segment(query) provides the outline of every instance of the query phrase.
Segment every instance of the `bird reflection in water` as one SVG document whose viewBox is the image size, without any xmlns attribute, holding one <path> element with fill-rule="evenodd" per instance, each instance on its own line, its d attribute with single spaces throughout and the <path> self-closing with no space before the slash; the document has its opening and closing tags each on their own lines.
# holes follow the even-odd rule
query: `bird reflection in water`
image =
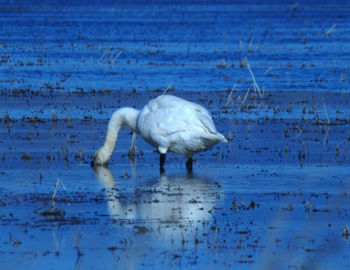
<svg viewBox="0 0 350 270">
<path fill-rule="evenodd" d="M 163 236 L 167 235 L 173 239 L 178 237 L 183 238 L 190 235 L 194 230 L 198 231 L 198 227 L 207 227 L 212 223 L 213 217 L 213 212 L 221 194 L 219 194 L 218 186 L 210 180 L 198 177 L 191 174 L 183 176 L 177 176 L 169 177 L 162 175 L 157 179 L 146 181 L 139 179 L 129 179 L 136 185 L 132 188 L 128 187 L 124 193 L 122 190 L 123 182 L 117 183 L 114 178 L 112 173 L 107 166 L 96 166 L 94 169 L 97 177 L 102 184 L 106 191 L 108 211 L 111 218 L 118 221 L 124 221 L 134 224 L 142 224 L 142 228 L 148 232 L 157 232 Z"/>
</svg>

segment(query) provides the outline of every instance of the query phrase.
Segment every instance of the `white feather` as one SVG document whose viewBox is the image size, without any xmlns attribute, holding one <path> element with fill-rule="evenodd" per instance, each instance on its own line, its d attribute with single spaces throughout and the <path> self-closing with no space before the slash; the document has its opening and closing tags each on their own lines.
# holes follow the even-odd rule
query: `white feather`
<svg viewBox="0 0 350 270">
<path fill-rule="evenodd" d="M 158 149 L 160 153 L 164 154 L 169 151 L 190 157 L 197 152 L 208 150 L 214 145 L 219 142 L 228 142 L 222 134 L 218 133 L 209 112 L 202 106 L 192 102 L 170 95 L 162 95 L 152 100 L 139 112 L 132 108 L 123 108 L 115 112 L 110 121 L 104 146 L 99 149 L 95 154 L 94 164 L 107 164 L 113 151 L 120 127 L 124 124 L 128 125 L 133 131 L 141 135 L 143 139 Z"/>
</svg>

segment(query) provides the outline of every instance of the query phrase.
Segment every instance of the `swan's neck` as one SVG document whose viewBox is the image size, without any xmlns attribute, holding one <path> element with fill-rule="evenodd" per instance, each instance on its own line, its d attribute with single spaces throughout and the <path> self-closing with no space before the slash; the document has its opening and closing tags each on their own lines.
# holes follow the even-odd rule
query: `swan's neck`
<svg viewBox="0 0 350 270">
<path fill-rule="evenodd" d="M 104 145 L 100 149 L 96 151 L 95 156 L 94 163 L 100 165 L 107 164 L 113 152 L 118 136 L 120 129 L 123 125 L 127 125 L 132 131 L 138 133 L 137 124 L 137 119 L 139 112 L 138 110 L 131 108 L 121 108 L 114 113 L 111 118 L 108 125 L 107 133 Z"/>
</svg>

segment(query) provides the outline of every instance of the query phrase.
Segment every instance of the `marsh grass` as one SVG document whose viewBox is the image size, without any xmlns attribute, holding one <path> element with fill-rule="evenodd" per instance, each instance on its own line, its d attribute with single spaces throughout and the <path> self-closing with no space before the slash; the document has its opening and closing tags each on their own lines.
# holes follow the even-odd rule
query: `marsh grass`
<svg viewBox="0 0 350 270">
<path fill-rule="evenodd" d="M 105 64 L 109 64 L 111 70 L 112 67 L 118 59 L 123 52 L 124 52 L 124 48 L 120 48 L 118 53 L 115 53 L 115 48 L 111 47 L 107 47 L 104 51 L 103 53 L 97 62 L 98 64 L 101 63 Z"/>
<path fill-rule="evenodd" d="M 76 149 L 76 153 L 74 157 L 77 159 L 81 162 L 84 160 L 84 156 L 83 151 L 80 147 L 79 149 Z"/>
<path fill-rule="evenodd" d="M 7 129 L 8 129 L 8 133 L 10 134 L 12 124 L 16 121 L 8 114 L 5 114 L 3 117 L 1 122 L 3 121 Z"/>
<path fill-rule="evenodd" d="M 22 241 L 21 241 L 17 238 L 13 236 L 11 232 L 9 232 L 9 243 L 13 244 L 12 245 L 12 247 L 17 247 L 21 245 L 22 243 Z"/>
<path fill-rule="evenodd" d="M 168 91 L 173 89 L 172 86 L 173 83 L 171 82 L 167 87 L 162 94 L 163 95 L 165 95 Z"/>
<path fill-rule="evenodd" d="M 246 67 L 248 70 L 251 76 L 253 83 L 254 94 L 251 96 L 250 100 L 254 100 L 254 104 L 250 106 L 246 107 L 245 104 L 249 96 L 251 89 L 252 88 L 248 88 L 243 99 L 242 99 L 241 95 L 237 97 L 237 102 L 241 103 L 240 104 L 241 110 L 249 108 L 256 108 L 261 105 L 262 105 L 262 103 L 258 104 L 257 101 L 258 97 L 262 100 L 264 96 L 265 92 L 265 90 L 261 91 L 261 90 L 256 80 L 250 65 L 246 56 L 245 58 L 243 58 L 240 64 L 241 67 Z M 239 77 L 234 85 L 231 90 L 227 99 L 223 107 L 226 111 L 229 103 L 232 103 L 233 94 L 235 90 L 241 79 L 241 77 Z"/>
<path fill-rule="evenodd" d="M 224 57 L 222 60 L 222 61 L 216 64 L 216 67 L 221 68 L 226 68 L 226 61 Z"/>
<path fill-rule="evenodd" d="M 342 235 L 345 241 L 348 242 L 348 240 L 350 236 L 350 230 L 347 224 L 346 224 L 342 232 Z"/>
<path fill-rule="evenodd" d="M 58 178 L 56 182 L 54 192 L 53 191 L 52 199 L 50 200 L 54 201 L 59 188 L 60 187 L 62 187 L 65 192 L 66 190 L 66 189 L 62 181 Z"/>
<path fill-rule="evenodd" d="M 56 116 L 54 110 L 52 110 L 51 113 L 51 119 L 52 123 L 53 123 L 58 121 L 57 114 Z"/>
<path fill-rule="evenodd" d="M 330 125 L 331 124 L 328 114 L 327 110 L 324 99 L 323 102 L 323 106 L 325 114 L 327 120 L 327 124 Z"/>
<path fill-rule="evenodd" d="M 336 24 L 333 24 L 331 28 L 326 32 L 326 36 L 330 36 L 333 32 L 336 26 Z"/>
<path fill-rule="evenodd" d="M 269 73 L 272 69 L 272 67 L 268 68 L 264 73 L 266 75 L 270 74 Z"/>
<path fill-rule="evenodd" d="M 40 215 L 44 217 L 50 217 L 54 220 L 63 218 L 65 214 L 65 211 L 62 209 L 57 207 L 56 202 L 56 196 L 58 191 L 60 187 L 65 191 L 66 189 L 62 181 L 58 178 L 56 182 L 55 187 L 53 194 L 51 198 L 51 203 L 48 209 L 41 212 Z"/>
<path fill-rule="evenodd" d="M 81 257 L 84 255 L 81 250 L 81 245 L 80 243 L 82 236 L 78 230 L 76 228 L 73 234 L 72 232 L 72 237 L 74 241 L 74 250 L 75 248 L 77 252 L 77 256 L 73 270 L 74 269 L 80 269 Z"/>
<path fill-rule="evenodd" d="M 251 89 L 252 88 L 248 88 L 248 89 L 245 96 L 242 101 L 241 106 L 242 107 L 245 103 Z"/>
<path fill-rule="evenodd" d="M 51 112 L 51 124 L 52 122 L 51 127 L 51 128 L 53 131 L 58 121 L 58 118 L 53 109 Z"/>
<path fill-rule="evenodd" d="M 66 127 L 70 129 L 73 128 L 72 122 L 73 122 L 72 118 L 68 115 L 65 120 L 66 126 Z"/>
<path fill-rule="evenodd" d="M 248 60 L 246 56 L 242 61 L 243 66 L 245 66 L 248 70 L 251 76 L 253 81 L 254 91 L 257 91 L 261 99 L 262 97 L 263 99 L 263 93 L 261 92 L 259 87 L 255 79 L 255 77 L 253 73 Z"/>
<path fill-rule="evenodd" d="M 241 77 L 239 77 L 236 82 L 232 88 L 228 97 L 224 106 L 226 110 L 228 105 L 232 100 L 232 98 L 233 92 L 234 92 L 236 87 L 239 83 L 241 79 Z"/>
</svg>

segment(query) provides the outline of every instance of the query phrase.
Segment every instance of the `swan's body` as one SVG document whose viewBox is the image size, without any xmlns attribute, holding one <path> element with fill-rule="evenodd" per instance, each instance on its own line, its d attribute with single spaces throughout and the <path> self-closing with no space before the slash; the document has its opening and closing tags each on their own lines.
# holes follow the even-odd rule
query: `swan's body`
<svg viewBox="0 0 350 270">
<path fill-rule="evenodd" d="M 186 164 L 188 168 L 192 166 L 192 155 L 198 152 L 207 150 L 219 142 L 227 142 L 224 136 L 217 132 L 212 119 L 208 111 L 202 106 L 192 102 L 170 95 L 162 95 L 150 101 L 141 111 L 131 108 L 122 108 L 116 111 L 112 116 L 109 122 L 105 143 L 95 154 L 93 164 L 96 165 L 103 165 L 107 164 L 113 152 L 119 131 L 122 125 L 126 124 L 134 132 L 141 135 L 143 139 L 158 149 L 161 155 L 160 165 L 161 172 L 164 168 L 165 154 L 169 151 L 187 156 L 189 159 Z"/>
</svg>

